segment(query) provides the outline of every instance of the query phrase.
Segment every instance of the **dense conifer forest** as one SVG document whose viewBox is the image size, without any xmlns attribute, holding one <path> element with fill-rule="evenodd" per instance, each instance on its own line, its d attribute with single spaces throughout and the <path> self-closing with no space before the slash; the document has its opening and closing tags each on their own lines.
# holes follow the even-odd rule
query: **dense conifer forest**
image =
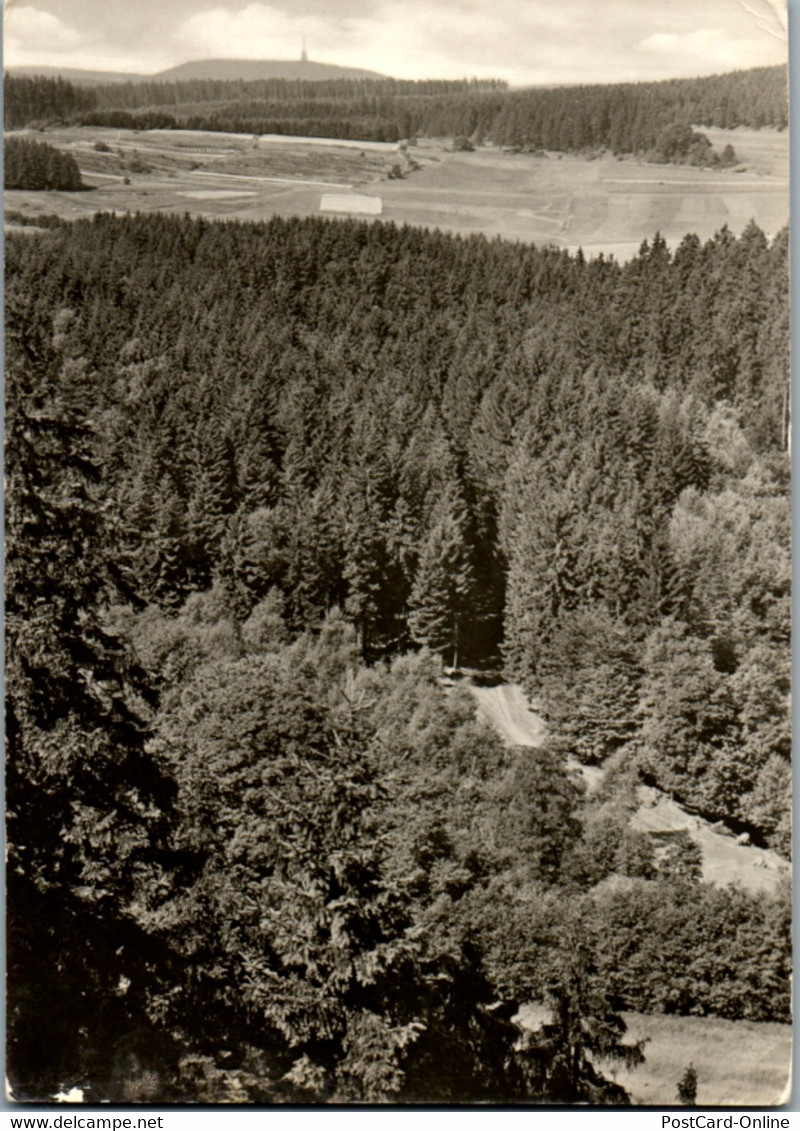
<svg viewBox="0 0 800 1131">
<path fill-rule="evenodd" d="M 62 80 L 12 75 L 6 76 L 4 109 L 6 129 L 57 121 L 124 128 L 182 128 L 390 141 L 426 136 L 452 136 L 514 148 L 578 151 L 607 149 L 616 154 L 633 153 L 705 164 L 714 160 L 697 136 L 683 144 L 681 130 L 695 126 L 729 128 L 737 126 L 786 128 L 788 118 L 786 68 L 768 67 L 708 77 L 645 83 L 508 90 L 503 83 L 489 80 L 454 82 L 347 79 L 316 82 L 296 80 L 146 82 L 116 83 L 80 89 Z"/>
<path fill-rule="evenodd" d="M 788 1021 L 790 896 L 707 886 L 689 836 L 662 852 L 628 824 L 642 782 L 786 855 L 789 848 L 789 674 L 788 233 L 768 241 L 755 224 L 704 242 L 689 234 L 673 253 L 656 234 L 630 262 L 381 224 L 295 219 L 256 224 L 103 214 L 7 243 L 7 633 L 9 869 L 9 1074 L 17 1096 L 40 1099 L 68 1086 L 109 1101 L 378 1101 L 626 1103 L 608 1068 L 639 1061 L 647 1050 L 624 1041 L 623 1009 Z M 505 746 L 451 668 L 519 681 L 545 712 L 550 738 L 541 750 Z M 551 1020 L 523 1034 L 513 1020 L 520 1003 L 545 1002 Z M 575 764 L 604 767 L 602 788 L 588 794 Z"/>
</svg>

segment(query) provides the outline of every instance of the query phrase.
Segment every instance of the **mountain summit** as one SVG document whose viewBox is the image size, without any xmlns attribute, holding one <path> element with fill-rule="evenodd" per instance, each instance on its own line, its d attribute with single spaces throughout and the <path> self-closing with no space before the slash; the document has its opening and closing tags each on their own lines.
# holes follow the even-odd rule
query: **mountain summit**
<svg viewBox="0 0 800 1131">
<path fill-rule="evenodd" d="M 346 78 L 351 79 L 380 79 L 386 77 L 374 71 L 304 60 L 255 60 L 233 59 L 211 59 L 181 64 L 151 77 L 157 81 L 181 81 L 201 79 L 235 80 L 290 79 L 309 81 Z"/>
</svg>

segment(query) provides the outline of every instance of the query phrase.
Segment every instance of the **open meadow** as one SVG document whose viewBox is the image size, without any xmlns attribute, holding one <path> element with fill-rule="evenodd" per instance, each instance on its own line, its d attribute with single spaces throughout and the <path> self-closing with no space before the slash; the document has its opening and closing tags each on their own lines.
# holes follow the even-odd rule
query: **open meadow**
<svg viewBox="0 0 800 1131">
<path fill-rule="evenodd" d="M 732 169 L 712 170 L 673 165 L 656 165 L 604 155 L 594 159 L 572 154 L 515 154 L 487 147 L 471 152 L 453 152 L 447 141 L 425 139 L 407 148 L 390 144 L 341 142 L 184 131 L 135 131 L 86 127 L 47 130 L 45 140 L 76 157 L 88 190 L 76 193 L 7 191 L 6 208 L 30 215 L 53 213 L 70 219 L 100 211 L 133 212 L 165 211 L 212 217 L 257 220 L 271 217 L 320 215 L 332 190 L 337 190 L 335 213 L 347 213 L 347 195 L 352 194 L 352 216 L 379 215 L 386 220 L 465 234 L 476 233 L 628 259 L 658 230 L 673 248 L 691 230 L 705 240 L 726 224 L 738 235 L 752 217 L 770 238 L 788 221 L 788 133 L 773 130 L 705 130 L 718 149 L 731 140 L 741 163 Z M 377 198 L 368 209 L 363 197 Z"/>
<path fill-rule="evenodd" d="M 627 1027 L 624 1043 L 631 1044 L 645 1040 L 645 1062 L 633 1070 L 605 1063 L 603 1072 L 626 1089 L 634 1106 L 677 1107 L 677 1084 L 690 1064 L 697 1074 L 697 1107 L 736 1106 L 774 1107 L 789 1102 L 791 1084 L 792 1028 L 787 1024 L 727 1020 L 715 1017 L 660 1015 L 624 1012 L 622 1017 Z M 521 1008 L 519 1018 L 521 1023 L 536 1026 L 541 1008 L 534 1005 Z"/>
<path fill-rule="evenodd" d="M 743 1106 L 770 1107 L 789 1102 L 792 1037 L 791 1025 L 727 1020 L 709 1017 L 654 1016 L 627 1012 L 623 1016 L 628 1028 L 628 1040 L 649 1039 L 645 1049 L 646 1064 L 634 1070 L 611 1070 L 610 1074 L 629 1091 L 633 1103 L 660 1107 L 676 1104 L 677 1084 L 689 1064 L 693 1064 L 698 1080 L 697 1103 L 699 1107 L 724 1106 Z"/>
</svg>

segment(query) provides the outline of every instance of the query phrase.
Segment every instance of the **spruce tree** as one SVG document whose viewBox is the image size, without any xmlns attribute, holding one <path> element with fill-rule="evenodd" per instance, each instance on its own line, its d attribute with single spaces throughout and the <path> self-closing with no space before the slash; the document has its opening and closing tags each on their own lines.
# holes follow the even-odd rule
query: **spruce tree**
<svg viewBox="0 0 800 1131">
<path fill-rule="evenodd" d="M 626 1029 L 625 1021 L 611 1009 L 594 961 L 579 907 L 572 910 L 559 930 L 558 954 L 551 972 L 546 999 L 549 1015 L 538 1028 L 524 1034 L 520 1056 L 526 1072 L 531 1095 L 549 1103 L 607 1105 L 628 1105 L 630 1100 L 623 1087 L 604 1077 L 598 1066 L 604 1063 L 619 1063 L 631 1069 L 644 1062 L 643 1042 L 628 1044 L 623 1039 Z"/>
<path fill-rule="evenodd" d="M 452 667 L 458 667 L 464 623 L 474 582 L 474 575 L 465 533 L 465 512 L 456 495 L 449 495 L 440 505 L 422 549 L 409 603 L 409 629 L 413 640 L 452 660 Z"/>
<path fill-rule="evenodd" d="M 697 1074 L 691 1062 L 687 1067 L 677 1086 L 677 1092 L 676 1099 L 684 1106 L 696 1107 L 698 1085 Z"/>
</svg>

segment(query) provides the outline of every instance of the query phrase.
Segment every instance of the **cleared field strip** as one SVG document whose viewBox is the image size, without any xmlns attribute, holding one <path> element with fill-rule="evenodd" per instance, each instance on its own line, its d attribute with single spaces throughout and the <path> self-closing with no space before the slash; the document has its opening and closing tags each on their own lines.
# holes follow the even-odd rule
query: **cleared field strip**
<svg viewBox="0 0 800 1131">
<path fill-rule="evenodd" d="M 489 206 L 509 209 L 516 203 L 530 205 L 532 196 L 542 197 L 543 193 L 537 186 L 516 188 L 512 191 L 499 191 L 495 189 L 480 189 L 439 186 L 431 187 L 419 184 L 413 179 L 403 182 L 388 182 L 382 191 L 405 200 L 413 200 L 423 201 L 427 199 L 433 202 L 441 200 L 461 200 L 467 204 L 475 200 L 482 200 L 488 202 Z M 540 208 L 544 210 L 552 206 L 549 201 Z M 549 200 L 556 194 L 548 194 Z"/>
<path fill-rule="evenodd" d="M 194 157 L 208 160 L 211 159 L 236 157 L 244 153 L 242 149 L 205 148 L 193 150 L 179 146 L 169 149 L 159 146 L 150 145 L 146 147 L 147 152 L 156 155 L 174 155 L 182 157 Z M 137 148 L 126 143 L 125 148 Z"/>
<path fill-rule="evenodd" d="M 11 222 L 6 222 L 4 225 L 4 233 L 18 235 L 29 238 L 34 236 L 49 235 L 50 229 L 39 227 L 32 225 L 21 225 Z"/>
<path fill-rule="evenodd" d="M 677 1085 L 690 1062 L 697 1072 L 698 1082 L 697 1102 L 700 1107 L 723 1106 L 771 1107 L 788 1102 L 791 1079 L 792 1027 L 788 1024 L 707 1017 L 656 1014 L 651 1015 L 628 1011 L 621 1014 L 627 1028 L 624 1042 L 631 1045 L 645 1038 L 645 1063 L 632 1070 L 605 1061 L 599 1064 L 603 1074 L 623 1086 L 635 1105 L 649 1105 L 660 1108 L 677 1105 Z M 520 1007 L 518 1019 L 523 1026 L 534 1028 L 551 1013 L 536 1002 Z"/>
<path fill-rule="evenodd" d="M 259 176 L 253 175 L 222 173 L 198 170 L 191 170 L 189 175 L 193 177 L 204 177 L 219 180 L 226 180 L 243 181 L 270 184 L 339 189 L 346 189 L 354 186 L 340 182 L 329 182 L 279 177 Z"/>
<path fill-rule="evenodd" d="M 367 150 L 378 152 L 398 152 L 400 142 L 389 143 L 385 142 L 353 140 L 348 139 L 320 138 L 267 134 L 258 136 L 258 141 L 273 144 L 299 145 L 298 144 L 326 147 L 348 148 L 360 151 Z"/>
<path fill-rule="evenodd" d="M 382 202 L 380 197 L 354 194 L 340 194 L 323 194 L 320 203 L 320 212 L 326 212 L 376 216 L 382 213 Z"/>
<path fill-rule="evenodd" d="M 772 851 L 751 845 L 738 844 L 734 837 L 721 834 L 700 818 L 690 816 L 681 806 L 655 790 L 642 787 L 639 792 L 643 803 L 631 820 L 631 827 L 635 830 L 657 835 L 685 830 L 701 848 L 703 856 L 703 881 L 721 886 L 735 882 L 751 892 L 773 889 L 781 876 L 788 876 L 790 869 L 788 863 Z"/>
<path fill-rule="evenodd" d="M 527 209 L 520 209 L 515 211 L 515 215 L 522 219 L 532 220 L 537 223 L 553 224 L 559 227 L 564 223 L 560 217 L 545 214 Z"/>
<path fill-rule="evenodd" d="M 216 190 L 212 189 L 200 190 L 180 191 L 175 194 L 179 197 L 200 200 L 235 200 L 250 198 L 256 196 L 255 191 Z"/>
<path fill-rule="evenodd" d="M 111 174 L 103 173 L 92 170 L 78 169 L 82 177 L 93 178 L 98 178 L 106 180 L 111 180 L 121 182 L 124 178 L 124 174 Z"/>
<path fill-rule="evenodd" d="M 747 181 L 730 178 L 718 181 L 679 179 L 618 178 L 603 178 L 599 183 L 629 186 L 646 186 L 651 189 L 660 186 L 678 186 L 684 190 L 693 192 L 707 188 L 712 189 L 723 188 L 727 191 L 735 191 L 742 188 L 757 188 L 767 191 L 774 191 L 782 186 L 788 187 L 788 178 L 773 177 L 768 180 L 764 179 Z"/>
<path fill-rule="evenodd" d="M 147 131 L 146 134 L 168 139 L 173 142 L 185 139 L 194 144 L 199 144 L 205 138 L 209 138 L 209 145 L 224 139 L 237 142 L 241 146 L 251 139 L 253 135 L 222 131 L 165 129 L 155 128 Z"/>
<path fill-rule="evenodd" d="M 537 748 L 543 746 L 546 736 L 546 726 L 542 717 L 530 708 L 521 688 L 515 684 L 506 684 L 493 687 L 482 687 L 474 686 L 470 689 L 478 704 L 478 714 L 481 719 L 490 723 L 509 744 Z"/>
<path fill-rule="evenodd" d="M 529 704 L 521 687 L 515 683 L 490 687 L 471 686 L 470 690 L 478 702 L 478 717 L 491 724 L 506 742 L 513 746 L 540 748 L 545 744 L 547 733 L 546 722 Z M 580 772 L 589 792 L 598 787 L 603 778 L 603 771 L 597 767 L 584 766 L 576 761 L 571 761 L 571 767 Z"/>
</svg>

